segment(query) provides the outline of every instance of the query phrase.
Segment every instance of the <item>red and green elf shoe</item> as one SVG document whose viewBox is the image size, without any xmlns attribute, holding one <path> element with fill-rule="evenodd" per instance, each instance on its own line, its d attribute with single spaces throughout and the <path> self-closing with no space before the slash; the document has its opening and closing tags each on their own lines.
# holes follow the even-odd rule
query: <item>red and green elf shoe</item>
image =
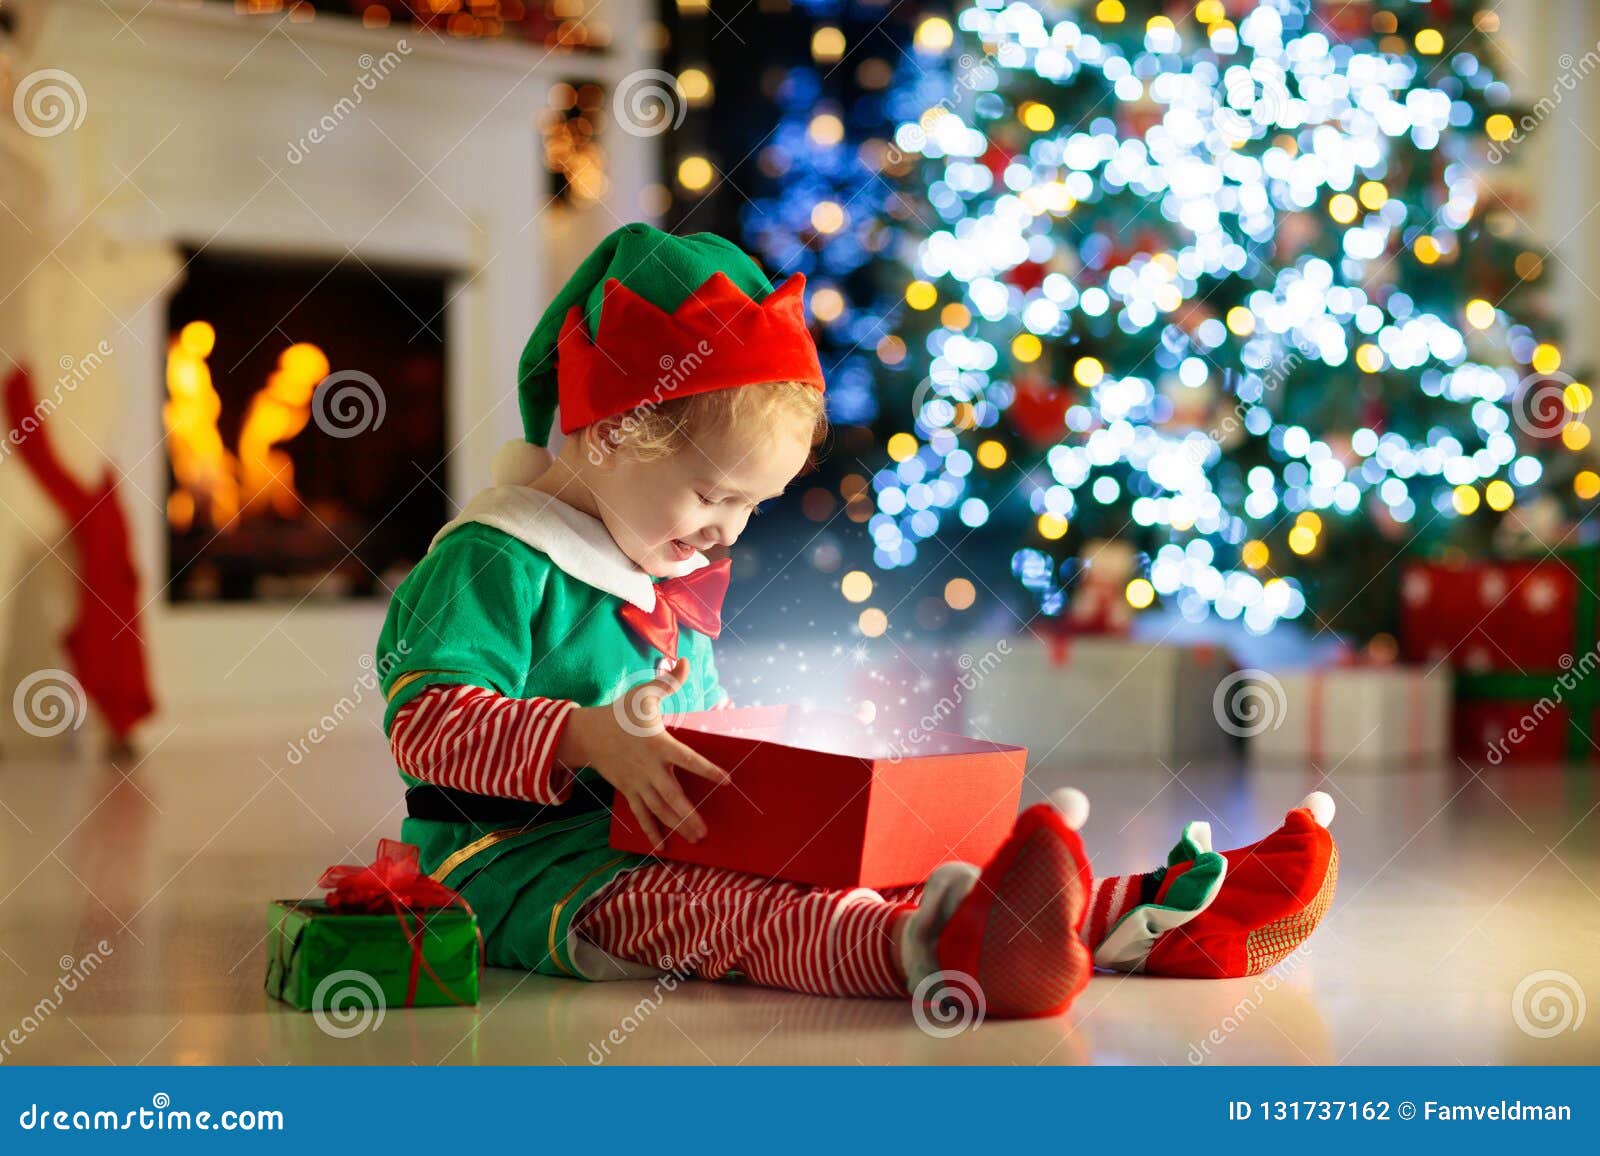
<svg viewBox="0 0 1600 1156">
<path fill-rule="evenodd" d="M 911 994 L 920 1001 L 960 992 L 958 998 L 975 999 L 985 1015 L 1001 1018 L 1032 1018 L 1062 1014 L 1086 985 L 1094 967 L 1082 936 L 1093 879 L 1078 829 L 1087 817 L 1089 803 L 1080 791 L 1056 791 L 1050 803 L 1036 805 L 1021 813 L 1008 839 L 981 872 L 972 864 L 952 863 L 938 868 L 929 879 L 919 906 L 902 929 L 902 957 Z"/>
<path fill-rule="evenodd" d="M 1196 978 L 1253 976 L 1277 964 L 1309 936 L 1331 904 L 1338 873 L 1338 850 L 1327 828 L 1336 810 L 1332 798 L 1315 791 L 1288 813 L 1282 827 L 1255 843 L 1219 854 L 1211 850 L 1208 824 L 1190 823 L 1165 868 L 1149 874 L 1103 879 L 1092 903 L 1087 938 L 1098 966 L 1147 974 Z"/>
</svg>

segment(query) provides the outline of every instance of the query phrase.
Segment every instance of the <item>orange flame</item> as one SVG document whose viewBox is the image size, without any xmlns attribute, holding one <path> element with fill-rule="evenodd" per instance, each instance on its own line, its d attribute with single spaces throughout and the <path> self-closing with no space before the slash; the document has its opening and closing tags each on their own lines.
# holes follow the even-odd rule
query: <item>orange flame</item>
<svg viewBox="0 0 1600 1156">
<path fill-rule="evenodd" d="M 169 344 L 167 364 L 168 401 L 163 410 L 169 453 L 177 485 L 166 506 L 170 525 L 181 532 L 189 529 L 202 511 L 211 525 L 222 528 L 240 513 L 259 514 L 269 509 L 289 518 L 296 514 L 300 501 L 294 486 L 293 462 L 278 446 L 294 438 L 309 422 L 311 395 L 332 368 L 324 352 L 311 343 L 297 343 L 284 350 L 265 387 L 252 397 L 241 429 L 237 456 L 225 448 L 217 425 L 222 402 L 214 387 L 207 360 L 215 345 L 215 330 L 208 322 L 189 322 Z"/>
</svg>

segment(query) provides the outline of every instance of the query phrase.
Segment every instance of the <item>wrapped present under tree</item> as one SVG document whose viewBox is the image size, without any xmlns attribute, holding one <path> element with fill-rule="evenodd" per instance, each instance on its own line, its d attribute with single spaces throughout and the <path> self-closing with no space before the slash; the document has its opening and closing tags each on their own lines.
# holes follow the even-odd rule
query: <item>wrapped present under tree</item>
<svg viewBox="0 0 1600 1156">
<path fill-rule="evenodd" d="M 1407 660 L 1453 668 L 1456 706 L 1453 727 L 1455 750 L 1465 758 L 1500 763 L 1594 758 L 1597 712 L 1600 708 L 1600 637 L 1597 633 L 1597 612 L 1600 608 L 1600 550 L 1585 547 L 1532 559 L 1416 562 L 1406 569 L 1402 582 L 1402 654 Z"/>
<path fill-rule="evenodd" d="M 330 1010 L 353 998 L 374 1007 L 469 1005 L 477 1003 L 482 941 L 473 912 L 460 895 L 420 872 L 418 848 L 385 838 L 373 865 L 329 867 L 318 883 L 329 892 L 323 900 L 277 900 L 270 905 L 266 989 L 270 995 L 302 1010 Z"/>
</svg>

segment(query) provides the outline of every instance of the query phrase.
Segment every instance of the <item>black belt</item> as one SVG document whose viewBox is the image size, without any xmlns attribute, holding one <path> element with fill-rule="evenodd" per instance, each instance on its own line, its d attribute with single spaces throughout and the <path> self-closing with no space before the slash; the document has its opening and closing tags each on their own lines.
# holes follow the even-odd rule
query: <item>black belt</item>
<svg viewBox="0 0 1600 1156">
<path fill-rule="evenodd" d="M 431 784 L 421 784 L 407 789 L 405 797 L 408 816 L 417 819 L 461 823 L 469 822 L 480 826 L 525 828 L 611 809 L 615 788 L 603 781 L 595 785 L 580 780 L 565 803 L 543 805 L 514 799 L 483 795 Z"/>
</svg>

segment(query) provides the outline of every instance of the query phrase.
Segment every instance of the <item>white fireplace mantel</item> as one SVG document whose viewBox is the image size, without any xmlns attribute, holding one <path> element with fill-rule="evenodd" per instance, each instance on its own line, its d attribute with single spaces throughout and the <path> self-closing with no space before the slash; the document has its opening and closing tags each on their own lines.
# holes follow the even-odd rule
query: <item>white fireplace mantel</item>
<svg viewBox="0 0 1600 1156">
<path fill-rule="evenodd" d="M 625 220 L 638 219 L 641 194 L 657 174 L 656 140 L 616 131 L 605 136 L 611 194 L 606 205 L 583 211 L 546 207 L 538 119 L 553 83 L 596 80 L 608 88 L 650 62 L 632 45 L 650 11 L 642 0 L 612 0 L 602 7 L 618 42 L 608 54 L 572 56 L 512 42 L 459 42 L 404 28 L 367 30 L 353 20 L 241 17 L 226 5 L 133 0 L 56 0 L 46 6 L 28 66 L 66 70 L 82 86 L 87 110 L 80 127 L 39 143 L 51 180 L 55 235 L 86 228 L 129 245 L 330 257 L 441 268 L 452 277 L 444 322 L 449 342 L 446 476 L 438 479 L 456 506 L 487 480 L 489 460 L 502 440 L 521 434 L 514 392 L 516 361 L 541 308 L 588 246 Z M 161 714 L 146 725 L 159 734 L 176 722 L 238 716 L 247 702 L 265 718 L 329 709 L 366 671 L 386 606 L 379 601 L 172 605 L 157 592 L 166 575 L 164 511 L 167 469 L 161 446 L 167 297 L 181 282 L 175 278 L 122 321 L 118 355 L 125 388 L 105 452 L 128 473 L 123 492 L 145 590 L 144 622 Z"/>
</svg>

